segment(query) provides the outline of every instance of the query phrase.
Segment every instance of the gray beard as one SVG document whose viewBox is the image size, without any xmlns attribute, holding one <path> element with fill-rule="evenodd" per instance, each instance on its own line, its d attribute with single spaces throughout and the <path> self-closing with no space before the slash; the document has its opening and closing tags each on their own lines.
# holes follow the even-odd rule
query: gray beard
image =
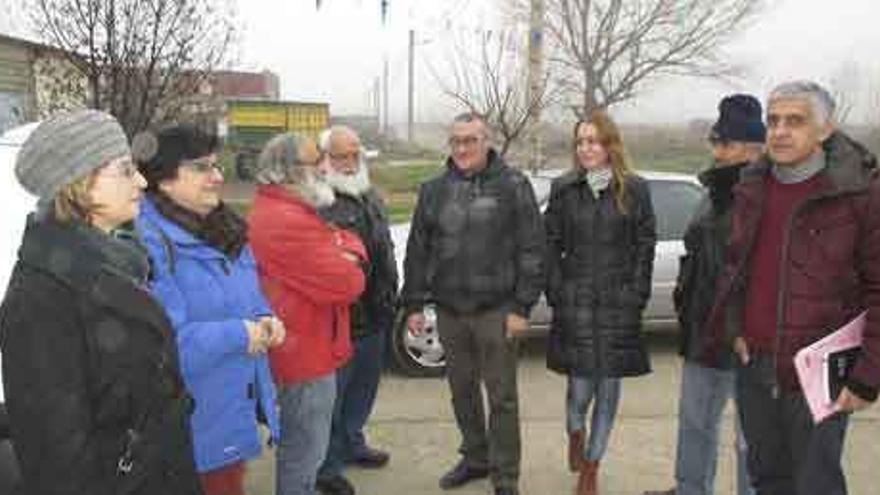
<svg viewBox="0 0 880 495">
<path fill-rule="evenodd" d="M 332 205 L 335 201 L 335 194 L 333 188 L 324 180 L 312 174 L 308 174 L 304 182 L 293 186 L 294 189 L 304 201 L 308 203 L 317 209 L 328 207 Z"/>
<path fill-rule="evenodd" d="M 324 180 L 331 187 L 336 191 L 350 196 L 359 197 L 368 191 L 371 187 L 368 168 L 365 163 L 360 163 L 356 174 L 346 174 L 332 171 L 325 175 Z"/>
</svg>

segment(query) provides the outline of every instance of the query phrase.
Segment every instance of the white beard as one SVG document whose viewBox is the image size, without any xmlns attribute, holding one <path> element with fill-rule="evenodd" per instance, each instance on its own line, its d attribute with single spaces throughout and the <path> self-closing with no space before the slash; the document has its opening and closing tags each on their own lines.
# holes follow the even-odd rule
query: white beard
<svg viewBox="0 0 880 495">
<path fill-rule="evenodd" d="M 366 163 L 361 162 L 358 167 L 357 172 L 353 174 L 345 174 L 333 170 L 325 175 L 324 180 L 329 185 L 336 191 L 350 196 L 359 197 L 368 191 L 371 187 L 368 168 Z"/>
<path fill-rule="evenodd" d="M 335 194 L 333 189 L 324 179 L 319 177 L 312 173 L 309 173 L 301 184 L 296 185 L 295 188 L 303 199 L 317 209 L 328 207 L 335 202 Z"/>
</svg>

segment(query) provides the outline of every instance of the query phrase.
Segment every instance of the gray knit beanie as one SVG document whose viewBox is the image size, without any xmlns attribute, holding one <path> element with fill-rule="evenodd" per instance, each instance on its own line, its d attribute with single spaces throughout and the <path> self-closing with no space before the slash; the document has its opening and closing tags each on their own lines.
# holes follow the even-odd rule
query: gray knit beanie
<svg viewBox="0 0 880 495">
<path fill-rule="evenodd" d="M 18 180 L 27 191 L 44 200 L 52 198 L 61 187 L 87 174 L 114 159 L 130 154 L 128 140 L 122 128 L 115 118 L 108 114 L 94 110 L 79 110 L 56 115 L 42 122 L 26 140 L 17 157 L 15 171 Z"/>
</svg>

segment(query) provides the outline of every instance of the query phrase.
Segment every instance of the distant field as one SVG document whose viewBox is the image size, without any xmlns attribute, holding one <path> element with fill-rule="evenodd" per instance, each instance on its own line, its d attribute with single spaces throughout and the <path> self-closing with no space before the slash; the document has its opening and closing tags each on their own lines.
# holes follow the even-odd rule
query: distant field
<svg viewBox="0 0 880 495">
<path fill-rule="evenodd" d="M 371 169 L 371 178 L 385 200 L 392 224 L 409 220 L 415 207 L 417 193 L 419 184 L 442 171 L 442 164 L 438 162 L 418 161 L 413 161 L 408 164 L 397 163 L 393 166 L 380 164 Z M 634 166 L 640 170 L 650 170 L 689 173 L 695 173 L 705 167 L 708 163 L 708 156 L 695 153 L 674 158 L 670 157 L 645 157 L 633 159 Z"/>
<path fill-rule="evenodd" d="M 409 221 L 415 206 L 419 184 L 442 172 L 443 162 L 418 159 L 409 161 L 397 160 L 394 164 L 378 163 L 371 166 L 371 179 L 386 202 L 391 223 Z M 639 170 L 651 170 L 690 173 L 695 173 L 705 167 L 708 163 L 707 155 L 691 153 L 675 157 L 654 156 L 633 158 L 633 164 Z M 231 206 L 245 215 L 249 206 L 247 201 L 228 201 Z M 223 156 L 224 161 L 229 161 L 229 156 Z M 566 163 L 557 159 L 556 163 Z"/>
<path fill-rule="evenodd" d="M 407 221 L 410 217 L 414 208 L 419 184 L 441 172 L 443 166 L 441 162 L 437 161 L 414 160 L 405 164 L 397 163 L 393 165 L 379 165 L 371 168 L 371 179 L 386 201 L 391 222 L 395 223 Z"/>
</svg>

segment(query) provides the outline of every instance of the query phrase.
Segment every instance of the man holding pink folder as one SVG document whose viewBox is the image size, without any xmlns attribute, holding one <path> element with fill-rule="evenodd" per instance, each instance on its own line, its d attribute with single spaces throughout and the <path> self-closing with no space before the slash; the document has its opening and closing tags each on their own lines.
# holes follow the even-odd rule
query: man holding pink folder
<svg viewBox="0 0 880 495">
<path fill-rule="evenodd" d="M 875 401 L 880 383 L 880 177 L 875 158 L 861 145 L 833 128 L 834 100 L 824 88 L 812 82 L 796 81 L 776 86 L 767 100 L 767 154 L 743 170 L 735 195 L 726 267 L 718 286 L 717 297 L 709 320 L 712 336 L 704 357 L 712 365 L 726 346 L 732 346 L 739 358 L 736 391 L 749 452 L 749 471 L 759 495 L 833 495 L 846 493 L 846 483 L 840 461 L 849 414 Z M 801 349 L 819 341 L 866 310 L 861 351 L 836 402 L 840 411 L 816 425 L 795 373 L 794 356 Z"/>
</svg>

